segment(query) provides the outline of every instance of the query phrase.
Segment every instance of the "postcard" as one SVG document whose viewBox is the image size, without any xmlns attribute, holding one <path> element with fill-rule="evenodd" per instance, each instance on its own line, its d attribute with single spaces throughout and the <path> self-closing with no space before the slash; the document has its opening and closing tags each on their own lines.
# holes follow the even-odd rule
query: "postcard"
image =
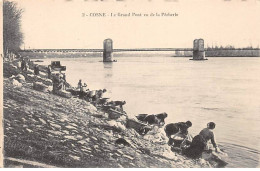
<svg viewBox="0 0 260 171">
<path fill-rule="evenodd" d="M 1 109 L 2 124 L 0 136 L 2 155 L 0 159 L 1 167 L 8 168 L 215 168 L 259 168 L 260 146 L 260 102 L 260 22 L 260 0 L 138 0 L 2 0 L 1 5 L 2 41 L 1 48 L 1 88 L 2 92 Z"/>
</svg>

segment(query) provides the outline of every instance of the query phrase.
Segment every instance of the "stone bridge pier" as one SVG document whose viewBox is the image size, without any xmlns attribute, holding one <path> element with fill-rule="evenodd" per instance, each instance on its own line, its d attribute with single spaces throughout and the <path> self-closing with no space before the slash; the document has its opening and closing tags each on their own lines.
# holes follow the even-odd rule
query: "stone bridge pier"
<svg viewBox="0 0 260 171">
<path fill-rule="evenodd" d="M 112 62 L 113 60 L 113 43 L 112 39 L 105 39 L 103 43 L 103 62 Z"/>
<path fill-rule="evenodd" d="M 204 41 L 203 39 L 195 39 L 193 42 L 193 60 L 206 60 L 205 56 Z"/>
</svg>

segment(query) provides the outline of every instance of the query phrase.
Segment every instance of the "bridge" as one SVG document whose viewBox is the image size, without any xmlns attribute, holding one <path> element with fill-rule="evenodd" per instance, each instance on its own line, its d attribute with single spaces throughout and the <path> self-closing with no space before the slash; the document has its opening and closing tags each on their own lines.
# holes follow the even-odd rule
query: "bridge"
<svg viewBox="0 0 260 171">
<path fill-rule="evenodd" d="M 103 41 L 103 49 L 40 49 L 24 50 L 24 52 L 29 52 L 48 53 L 64 53 L 89 52 L 103 52 L 103 62 L 110 62 L 114 61 L 113 58 L 113 53 L 118 52 L 129 52 L 134 51 L 138 52 L 145 51 L 173 51 L 193 51 L 193 60 L 203 60 L 205 59 L 205 55 L 204 40 L 202 39 L 195 39 L 193 42 L 193 48 L 145 48 L 125 49 L 114 49 L 113 46 L 113 40 L 108 38 Z"/>
<path fill-rule="evenodd" d="M 102 52 L 105 50 L 103 49 L 27 49 L 19 51 L 22 52 L 30 52 L 47 53 L 53 53 L 60 52 L 64 53 L 75 52 Z M 193 48 L 134 48 L 132 49 L 113 49 L 113 52 L 125 52 L 138 51 L 142 52 L 143 51 L 193 51 Z M 249 48 L 231 48 L 233 49 L 226 48 L 220 49 L 207 48 L 203 49 L 206 51 L 223 50 L 260 50 L 259 48 L 253 48 L 255 49 Z"/>
<path fill-rule="evenodd" d="M 102 52 L 105 50 L 103 49 L 27 49 L 25 50 L 21 50 L 21 52 L 33 52 L 44 53 L 48 52 L 50 53 L 61 52 L 65 53 L 70 52 Z M 193 49 L 191 48 L 135 48 L 131 49 L 113 49 L 113 52 L 117 52 L 138 51 L 193 51 Z"/>
<path fill-rule="evenodd" d="M 170 51 L 174 52 L 181 51 L 189 51 L 193 52 L 193 60 L 206 60 L 205 55 L 205 51 L 227 50 L 231 51 L 234 50 L 259 50 L 259 48 L 255 49 L 249 48 L 240 48 L 242 49 L 234 48 L 218 48 L 220 49 L 212 48 L 204 48 L 204 40 L 202 39 L 195 39 L 193 42 L 193 48 L 135 48 L 129 49 L 131 48 L 123 49 L 114 49 L 113 47 L 113 43 L 112 39 L 105 39 L 103 43 L 103 49 L 31 49 L 23 50 L 20 52 L 24 52 L 45 53 L 81 53 L 94 52 L 98 52 L 103 53 L 103 61 L 105 62 L 109 62 L 113 61 L 113 53 L 118 52 L 129 52 L 156 51 Z"/>
</svg>

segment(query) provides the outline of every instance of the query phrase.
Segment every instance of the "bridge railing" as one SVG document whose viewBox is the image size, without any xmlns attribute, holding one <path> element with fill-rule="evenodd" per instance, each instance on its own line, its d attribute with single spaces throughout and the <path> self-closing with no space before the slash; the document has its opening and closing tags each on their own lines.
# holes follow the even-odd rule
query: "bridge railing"
<svg viewBox="0 0 260 171">
<path fill-rule="evenodd" d="M 43 52 L 41 53 L 47 52 L 51 53 L 60 52 L 66 52 L 64 53 L 71 52 L 103 52 L 103 49 L 25 49 L 27 50 L 22 50 L 19 52 Z M 193 48 L 137 48 L 135 49 L 113 49 L 113 52 L 117 52 L 134 51 L 193 51 Z M 209 51 L 224 50 L 260 50 L 260 48 L 231 48 L 233 49 L 225 48 L 205 48 L 205 51 Z"/>
</svg>

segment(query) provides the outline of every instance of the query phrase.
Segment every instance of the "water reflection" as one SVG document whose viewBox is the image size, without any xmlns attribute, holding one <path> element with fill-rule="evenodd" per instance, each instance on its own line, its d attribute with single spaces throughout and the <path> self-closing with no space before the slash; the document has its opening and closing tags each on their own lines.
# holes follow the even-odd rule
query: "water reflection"
<svg viewBox="0 0 260 171">
<path fill-rule="evenodd" d="M 104 78 L 111 78 L 113 75 L 113 62 L 103 62 L 104 72 Z"/>
</svg>

